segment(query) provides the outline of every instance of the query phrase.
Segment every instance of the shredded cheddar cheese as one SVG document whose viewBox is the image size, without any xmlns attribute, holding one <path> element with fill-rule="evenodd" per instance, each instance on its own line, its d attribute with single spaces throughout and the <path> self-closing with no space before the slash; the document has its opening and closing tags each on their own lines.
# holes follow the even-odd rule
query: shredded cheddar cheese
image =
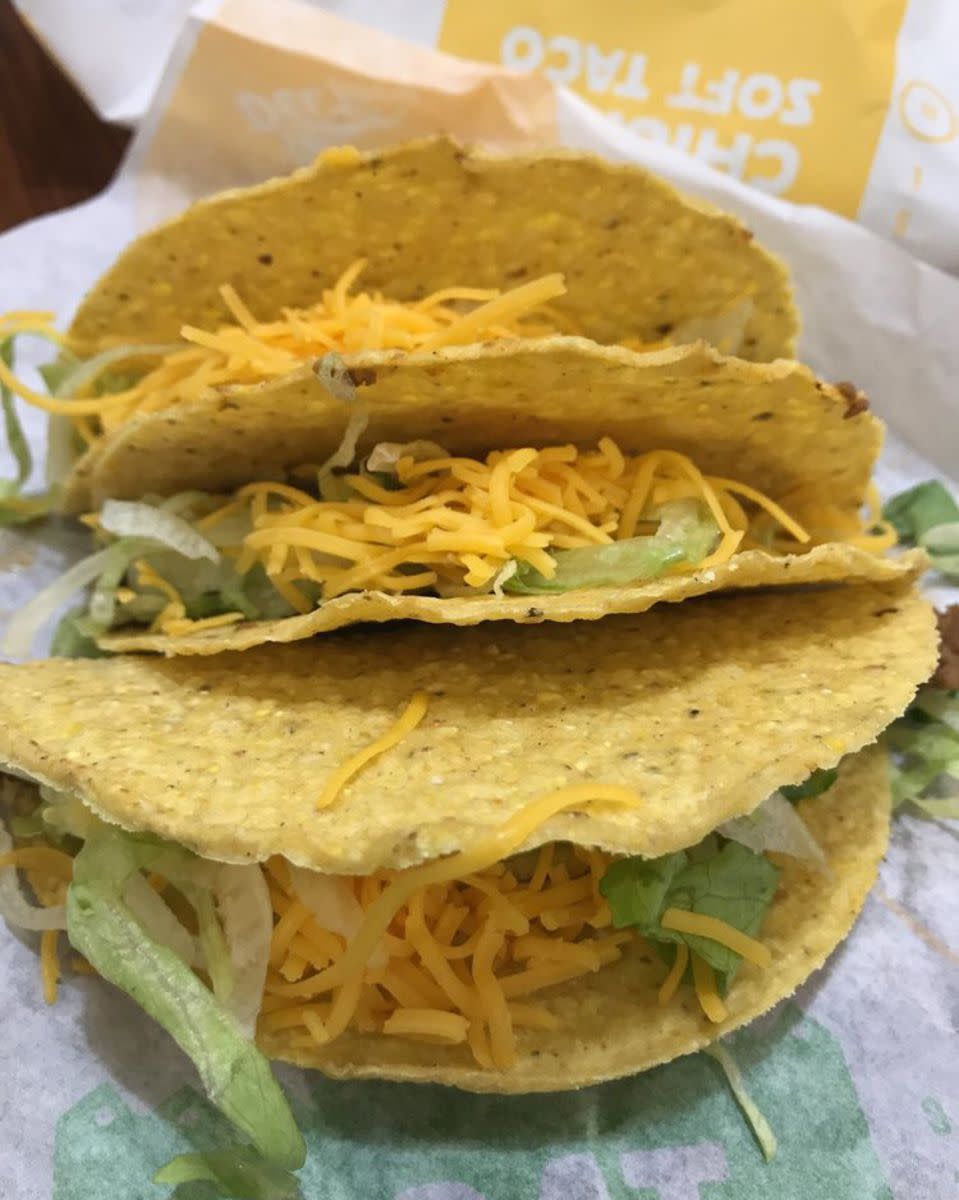
<svg viewBox="0 0 959 1200">
<path fill-rule="evenodd" d="M 633 931 L 611 932 L 611 914 L 598 886 L 612 857 L 591 849 L 547 843 L 538 849 L 534 863 L 508 859 L 451 879 L 450 871 L 463 866 L 459 856 L 399 874 L 381 871 L 370 877 L 337 880 L 364 909 L 366 923 L 350 940 L 323 928 L 297 896 L 284 860 L 267 863 L 269 888 L 277 916 L 260 1023 L 265 1033 L 287 1032 L 299 1048 L 326 1044 L 347 1028 L 447 1045 L 466 1044 L 479 1066 L 505 1070 L 516 1060 L 515 1029 L 555 1029 L 560 1024 L 555 1012 L 526 998 L 601 969 L 621 956 L 623 946 L 637 936 Z M 660 1006 L 671 1003 L 691 962 L 695 994 L 705 1016 L 716 1024 L 727 1017 L 711 966 L 682 942 L 657 996 Z M 712 939 L 765 967 L 772 961 L 766 947 L 722 922 L 669 908 L 662 925 Z M 367 951 L 378 942 L 382 952 L 375 964 Z M 395 891 L 404 876 L 419 887 Z M 558 922 L 548 922 L 548 913 L 563 914 Z"/>
<path fill-rule="evenodd" d="M 724 1021 L 728 1013 L 716 989 L 715 974 L 712 967 L 699 954 L 691 953 L 691 958 L 694 986 L 697 998 L 706 1017 L 715 1024 Z"/>
<path fill-rule="evenodd" d="M 587 805 L 596 801 L 634 806 L 640 803 L 639 798 L 632 790 L 619 785 L 584 783 L 563 788 L 548 794 L 531 803 L 468 850 L 459 851 L 444 858 L 396 874 L 370 905 L 364 923 L 340 959 L 332 966 L 310 979 L 286 986 L 286 994 L 293 996 L 314 996 L 331 991 L 365 967 L 382 935 L 387 931 L 398 910 L 420 889 L 450 881 L 485 869 L 518 850 L 529 836 L 552 816 L 570 807 Z"/>
<path fill-rule="evenodd" d="M 388 731 L 335 770 L 328 780 L 316 806 L 321 809 L 332 805 L 343 788 L 367 764 L 397 744 L 421 722 L 427 711 L 428 696 L 420 691 L 414 695 L 401 715 Z"/>
<path fill-rule="evenodd" d="M 661 1006 L 666 1006 L 673 998 L 682 980 L 689 962 L 689 949 L 685 943 L 678 943 L 676 947 L 676 956 L 668 974 L 662 985 L 658 995 L 658 1001 Z"/>
<path fill-rule="evenodd" d="M 421 1040 L 432 1041 L 444 1044 L 454 1044 L 466 1041 L 469 1029 L 469 1020 L 464 1016 L 439 1009 L 421 1008 L 399 1008 L 387 1017 L 381 1026 L 383 1033 L 417 1038 Z"/>
<path fill-rule="evenodd" d="M 58 930 L 44 930 L 41 935 L 41 952 L 40 956 L 43 991 L 45 1002 L 49 1005 L 56 1003 L 60 969 L 59 959 L 57 950 L 58 936 Z"/>
<path fill-rule="evenodd" d="M 67 853 L 48 846 L 36 846 L 24 847 L 0 854 L 0 868 L 10 866 L 27 871 L 35 871 L 54 876 L 65 881 L 72 880 L 73 858 Z"/>
<path fill-rule="evenodd" d="M 446 1045 L 466 1044 L 477 1063 L 492 1069 L 506 1069 L 514 1062 L 516 1028 L 553 1029 L 560 1024 L 555 1014 L 530 998 L 547 988 L 591 973 L 616 960 L 634 935 L 629 931 L 612 931 L 608 906 L 598 887 L 610 857 L 592 851 L 549 844 L 537 850 L 535 867 L 521 872 L 515 862 L 498 862 L 474 873 L 415 888 L 392 912 L 385 930 L 391 952 L 377 965 L 361 963 L 319 994 L 309 974 L 292 988 L 283 967 L 294 956 L 287 942 L 291 912 L 305 943 L 305 957 L 296 959 L 296 971 L 327 975 L 348 956 L 345 939 L 325 930 L 326 940 L 318 941 L 318 921 L 297 901 L 283 860 L 268 863 L 268 880 L 275 907 L 286 911 L 277 923 L 260 1022 L 263 1032 L 288 1031 L 293 1042 L 301 1046 L 326 1044 L 348 1027 Z M 340 881 L 364 905 L 367 921 L 397 881 L 393 872 L 379 872 L 373 877 Z M 544 913 L 564 910 L 564 924 L 551 930 L 543 926 Z M 383 922 L 375 921 L 376 939 Z"/>
<path fill-rule="evenodd" d="M 273 585 L 296 612 L 308 613 L 315 604 L 360 589 L 400 594 L 427 589 L 441 595 L 494 589 L 504 570 L 524 562 L 550 580 L 556 573 L 556 551 L 609 544 L 657 529 L 661 504 L 694 499 L 712 516 L 718 530 L 715 548 L 699 563 L 681 563 L 669 569 L 674 572 L 701 570 L 726 561 L 739 550 L 758 545 L 757 522 L 771 520 L 790 542 L 783 549 L 794 550 L 811 541 L 805 527 L 781 505 L 748 485 L 704 475 L 687 456 L 666 449 L 628 457 L 606 436 L 591 453 L 569 445 L 490 452 L 484 460 L 448 456 L 420 461 L 401 456 L 396 465 L 397 490 L 389 490 L 368 474 L 354 473 L 341 478 L 352 495 L 342 500 L 321 500 L 300 488 L 277 482 L 250 483 L 195 520 L 204 534 L 237 517 L 237 541 L 221 548 L 242 575 L 259 563 Z M 150 628 L 176 637 L 199 626 L 185 622 L 178 594 L 149 568 L 140 574 L 140 585 L 157 588 L 169 601 Z"/>
<path fill-rule="evenodd" d="M 802 513 L 804 526 L 809 533 L 812 546 L 835 541 L 881 555 L 896 545 L 898 538 L 895 528 L 882 515 L 882 503 L 875 483 L 871 481 L 866 492 L 865 517 L 856 509 L 842 509 L 805 490 L 796 490 L 781 499 L 785 507 Z M 767 511 L 757 517 L 754 526 L 754 536 L 757 543 L 774 552 L 785 552 L 790 548 L 781 535 L 771 514 Z"/>
<path fill-rule="evenodd" d="M 669 907 L 662 915 L 661 924 L 664 929 L 699 936 L 717 942 L 755 965 L 765 968 L 771 965 L 772 959 L 770 952 L 766 946 L 719 918 Z"/>
<path fill-rule="evenodd" d="M 98 376 L 89 378 L 77 396 L 50 397 L 28 387 L 0 360 L 0 382 L 32 406 L 70 417 L 87 444 L 118 427 L 135 414 L 160 411 L 198 398 L 211 389 L 259 383 L 282 376 L 326 353 L 378 349 L 428 349 L 501 338 L 541 336 L 558 332 L 566 323 L 543 307 L 566 291 L 561 274 L 548 275 L 503 293 L 495 289 L 446 288 L 415 302 L 392 301 L 377 291 L 351 292 L 367 262 L 359 259 L 309 308 L 286 308 L 275 320 L 258 320 L 231 285 L 224 283 L 219 292 L 232 321 L 211 332 L 187 325 L 181 329 L 182 349 L 158 348 L 156 364 L 150 366 L 141 346 L 129 361 L 142 371 L 137 381 L 113 394 L 95 395 Z M 9 313 L 0 317 L 0 338 L 16 332 L 40 332 L 63 343 L 65 339 L 52 328 L 50 313 Z M 100 350 L 112 348 L 105 341 Z"/>
<path fill-rule="evenodd" d="M 45 885 L 51 880 L 55 881 L 55 888 L 59 891 L 72 879 L 73 861 L 69 854 L 46 845 L 36 845 L 16 849 L 0 854 L 0 868 L 11 868 L 24 871 L 31 881 L 39 876 Z M 44 1001 L 51 1005 L 56 1002 L 60 972 L 60 965 L 57 947 L 58 941 L 58 931 L 53 928 L 41 931 L 40 942 L 40 972 Z M 48 905 L 53 902 L 50 898 L 52 891 L 49 886 L 35 888 L 43 898 L 43 904 Z"/>
</svg>

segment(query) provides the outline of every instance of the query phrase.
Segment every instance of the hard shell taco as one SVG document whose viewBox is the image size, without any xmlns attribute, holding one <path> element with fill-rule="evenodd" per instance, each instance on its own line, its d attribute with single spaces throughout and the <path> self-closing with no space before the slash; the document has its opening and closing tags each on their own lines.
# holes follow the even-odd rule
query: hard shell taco
<svg viewBox="0 0 959 1200">
<path fill-rule="evenodd" d="M 937 638 L 933 611 L 908 584 L 712 599 L 561 629 L 485 625 L 459 633 L 454 657 L 446 630 L 415 624 L 206 659 L 55 660 L 0 668 L 0 760 L 7 771 L 39 785 L 44 806 L 5 865 L 72 878 L 65 909 L 43 914 L 99 972 L 135 995 L 197 1061 L 214 1097 L 259 1143 L 270 1145 L 271 1120 L 231 1085 L 229 1064 L 254 1053 L 238 1030 L 254 1031 L 266 1053 L 340 1073 L 440 1081 L 478 1090 L 527 1091 L 579 1086 L 690 1052 L 789 994 L 845 935 L 874 876 L 888 833 L 888 791 L 881 752 L 861 751 L 902 711 L 935 663 Z"/>
<path fill-rule="evenodd" d="M 141 414 L 125 426 L 102 455 L 94 493 L 103 503 L 86 516 L 102 547 L 17 617 L 7 638 L 10 652 L 24 654 L 39 623 L 83 583 L 95 582 L 93 597 L 77 626 L 109 649 L 205 654 L 306 637 L 355 623 L 407 618 L 462 626 L 492 620 L 529 622 L 592 619 L 723 589 L 890 578 L 916 570 L 918 557 L 882 557 L 896 536 L 875 507 L 870 479 L 883 431 L 855 389 L 826 385 L 797 363 L 753 364 L 719 355 L 702 343 L 645 354 L 564 337 L 412 353 L 382 351 L 325 358 L 274 383 L 214 394 L 174 413 Z"/>
<path fill-rule="evenodd" d="M 83 508 L 88 477 L 114 433 L 136 414 L 173 410 L 227 386 L 244 387 L 280 378 L 331 350 L 436 348 L 495 339 L 573 333 L 604 343 L 663 346 L 705 338 L 727 352 L 758 361 L 792 354 L 797 322 L 786 271 L 735 218 L 682 195 L 643 169 L 564 152 L 490 156 L 437 137 L 366 155 L 349 148 L 329 151 L 295 174 L 207 199 L 134 242 L 84 299 L 65 338 L 52 328 L 50 314 L 15 312 L 0 321 L 3 343 L 29 332 L 47 337 L 62 348 L 61 359 L 45 373 L 53 396 L 43 396 L 16 379 L 8 362 L 0 363 L 2 383 L 57 416 L 52 469 L 55 483 L 66 483 L 66 507 Z M 85 452 L 75 472 L 69 469 L 77 447 Z"/>
</svg>

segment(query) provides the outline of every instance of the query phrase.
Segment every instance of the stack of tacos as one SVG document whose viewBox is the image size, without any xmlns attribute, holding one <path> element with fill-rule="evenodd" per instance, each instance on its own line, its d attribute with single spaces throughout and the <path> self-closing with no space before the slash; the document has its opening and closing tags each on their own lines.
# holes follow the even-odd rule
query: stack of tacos
<svg viewBox="0 0 959 1200">
<path fill-rule="evenodd" d="M 0 366 L 0 381 L 53 412 L 60 451 L 49 499 L 91 526 L 96 551 L 14 618 L 9 641 L 22 655 L 50 613 L 89 582 L 93 593 L 63 624 L 54 648 L 86 656 L 0 666 L 0 763 L 14 783 L 18 845 L 2 861 L 24 871 L 43 908 L 6 893 L 5 912 L 43 933 L 48 984 L 58 929 L 94 969 L 135 996 L 195 1060 L 211 1096 L 263 1156 L 295 1168 L 303 1148 L 262 1054 L 340 1074 L 441 1082 L 479 1091 L 555 1091 L 634 1072 L 702 1047 L 789 995 L 846 936 L 874 879 L 888 839 L 890 800 L 884 752 L 873 745 L 935 668 L 935 615 L 916 590 L 923 552 L 895 554 L 870 481 L 883 430 L 854 386 L 827 384 L 790 358 L 797 326 L 785 271 L 734 219 L 685 199 L 644 172 L 575 155 L 488 158 L 437 139 L 370 156 L 337 150 L 291 178 L 211 199 L 135 243 L 80 307 L 45 398 Z M 50 331 L 44 318 L 19 315 L 6 328 Z"/>
</svg>

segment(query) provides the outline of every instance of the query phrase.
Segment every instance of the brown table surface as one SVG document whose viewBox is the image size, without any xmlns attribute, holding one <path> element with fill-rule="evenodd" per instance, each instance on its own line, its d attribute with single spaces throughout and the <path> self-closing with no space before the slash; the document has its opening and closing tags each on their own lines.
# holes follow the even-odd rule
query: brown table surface
<svg viewBox="0 0 959 1200">
<path fill-rule="evenodd" d="M 0 231 L 38 215 L 82 201 L 102 189 L 110 179 L 131 136 L 129 132 L 101 121 L 20 19 L 8 0 L 0 0 Z"/>
</svg>

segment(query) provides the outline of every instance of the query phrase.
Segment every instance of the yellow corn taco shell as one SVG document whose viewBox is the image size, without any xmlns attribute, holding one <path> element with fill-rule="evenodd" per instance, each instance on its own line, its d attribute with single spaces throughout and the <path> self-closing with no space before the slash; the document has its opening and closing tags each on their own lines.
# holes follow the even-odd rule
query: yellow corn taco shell
<svg viewBox="0 0 959 1200">
<path fill-rule="evenodd" d="M 331 873 L 360 873 L 420 863 L 470 846 L 553 790 L 584 783 L 628 787 L 641 798 L 640 810 L 612 807 L 554 816 L 529 836 L 527 847 L 559 839 L 652 858 L 691 845 L 725 821 L 750 811 L 781 785 L 795 784 L 871 742 L 905 706 L 936 663 L 937 633 L 931 606 L 907 585 L 859 585 L 830 590 L 716 598 L 564 628 L 484 625 L 458 633 L 454 647 L 442 629 L 411 623 L 206 660 L 134 658 L 67 660 L 0 666 L 0 765 L 79 798 L 107 820 L 181 842 L 207 857 L 242 862 L 282 854 L 293 863 Z M 404 707 L 419 693 L 427 699 L 421 723 L 318 803 L 352 757 L 388 734 Z"/>
<path fill-rule="evenodd" d="M 741 346 L 742 357 L 765 360 L 792 355 L 797 319 L 785 270 L 736 219 L 700 201 L 687 198 L 645 170 L 575 153 L 554 152 L 502 157 L 464 148 L 438 137 L 365 154 L 349 149 L 332 150 L 291 176 L 214 196 L 136 241 L 83 301 L 69 333 L 78 352 L 91 353 L 103 340 L 167 342 L 178 337 L 183 324 L 214 327 L 224 319 L 219 286 L 232 283 L 253 311 L 270 320 L 285 306 L 308 306 L 358 258 L 369 260 L 363 283 L 399 300 L 415 300 L 446 286 L 504 287 L 551 272 L 564 272 L 569 291 L 555 307 L 583 335 L 609 344 L 631 337 L 654 342 L 684 324 L 720 316 L 745 300 L 752 303 Z"/>
<path fill-rule="evenodd" d="M 327 459 L 340 444 L 355 403 L 363 403 L 370 420 L 356 447 L 360 456 L 381 441 L 435 440 L 452 455 L 481 455 L 491 450 L 567 443 L 588 446 L 607 434 L 627 453 L 669 448 L 691 456 L 703 472 L 731 475 L 777 498 L 798 489 L 821 494 L 839 508 L 861 505 L 882 440 L 883 423 L 797 362 L 754 364 L 721 355 L 703 343 L 643 354 L 567 336 L 406 354 L 389 350 L 338 357 L 338 372 L 357 389 L 353 403 L 330 394 L 310 368 L 256 387 L 224 389 L 170 411 L 138 415 L 98 444 L 77 470 L 67 504 L 74 510 L 109 499 L 134 499 L 147 494 L 169 495 L 186 490 L 226 491 L 255 480 L 281 478 L 288 469 Z"/>
</svg>

